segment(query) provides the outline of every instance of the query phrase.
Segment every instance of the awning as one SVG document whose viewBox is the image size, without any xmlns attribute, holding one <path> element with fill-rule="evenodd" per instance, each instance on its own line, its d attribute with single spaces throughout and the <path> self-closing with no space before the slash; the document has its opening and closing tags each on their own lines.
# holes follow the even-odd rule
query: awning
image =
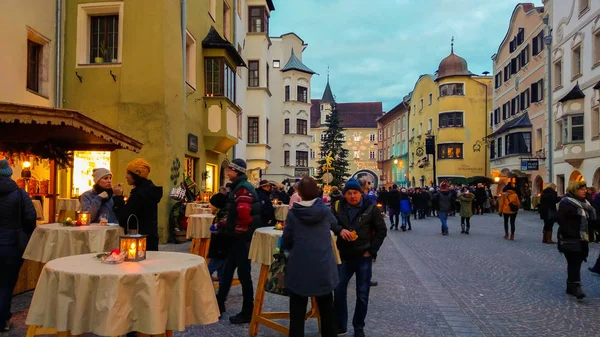
<svg viewBox="0 0 600 337">
<path fill-rule="evenodd" d="M 72 110 L 0 102 L 0 148 L 14 145 L 33 144 L 54 141 L 64 145 L 70 150 L 88 151 L 92 150 L 101 151 L 112 151 L 118 149 L 124 149 L 139 152 L 143 144 L 76 111 Z"/>
<path fill-rule="evenodd" d="M 573 89 L 557 102 L 561 102 L 560 103 L 571 100 L 580 99 L 585 97 L 585 95 L 581 89 L 580 88 L 578 83 L 572 88 Z"/>
<path fill-rule="evenodd" d="M 528 116 L 528 113 L 523 114 L 517 118 L 511 120 L 502 125 L 501 127 L 490 135 L 487 137 L 492 137 L 503 133 L 516 128 L 521 128 L 532 127 L 532 124 Z"/>
</svg>

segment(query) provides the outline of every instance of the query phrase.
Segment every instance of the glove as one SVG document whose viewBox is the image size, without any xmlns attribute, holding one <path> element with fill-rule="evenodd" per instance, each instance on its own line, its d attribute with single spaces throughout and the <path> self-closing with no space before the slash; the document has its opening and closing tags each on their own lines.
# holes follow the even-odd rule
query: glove
<svg viewBox="0 0 600 337">
<path fill-rule="evenodd" d="M 99 194 L 97 195 L 103 199 L 108 199 L 109 196 L 107 192 L 105 191 L 103 192 L 102 192 Z"/>
</svg>

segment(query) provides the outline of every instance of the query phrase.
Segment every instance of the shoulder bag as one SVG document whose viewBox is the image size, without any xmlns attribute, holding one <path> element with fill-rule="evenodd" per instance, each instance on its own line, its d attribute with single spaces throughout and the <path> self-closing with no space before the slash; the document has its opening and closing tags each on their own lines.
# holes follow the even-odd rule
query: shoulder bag
<svg viewBox="0 0 600 337">
<path fill-rule="evenodd" d="M 268 275 L 265 284 L 264 288 L 266 292 L 284 296 L 289 296 L 289 292 L 285 287 L 285 278 L 287 270 L 287 258 L 284 253 L 273 254 L 274 260 L 269 269 Z"/>
</svg>

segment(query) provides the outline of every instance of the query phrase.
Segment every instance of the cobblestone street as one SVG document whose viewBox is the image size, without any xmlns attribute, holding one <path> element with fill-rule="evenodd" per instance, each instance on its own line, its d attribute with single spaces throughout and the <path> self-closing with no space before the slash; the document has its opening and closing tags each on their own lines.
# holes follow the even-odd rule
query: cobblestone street
<svg viewBox="0 0 600 337">
<path fill-rule="evenodd" d="M 439 219 L 412 220 L 413 231 L 390 231 L 374 267 L 374 279 L 380 284 L 372 289 L 365 333 L 370 337 L 395 336 L 597 336 L 600 326 L 600 278 L 586 270 L 598 255 L 600 245 L 592 243 L 589 263 L 582 266 L 582 280 L 588 297 L 581 303 L 565 294 L 566 262 L 556 249 L 556 245 L 541 244 L 541 221 L 536 213 L 521 211 L 517 218 L 516 241 L 503 240 L 502 219 L 494 214 L 472 217 L 471 235 L 460 235 L 460 217 L 449 217 L 450 236 L 440 236 Z M 248 325 L 234 326 L 229 323 L 227 316 L 237 313 L 241 306 L 241 288 L 234 286 L 227 304 L 228 312 L 219 323 L 208 326 L 195 326 L 174 336 L 247 336 Z M 24 321 L 32 292 L 14 297 L 15 326 L 7 337 L 25 337 L 26 328 Z M 265 310 L 287 311 L 287 299 L 268 294 L 266 298 Z M 307 322 L 307 336 L 317 336 L 315 319 Z M 164 250 L 187 251 L 189 244 L 162 246 Z M 275 332 L 262 327 L 258 336 L 280 336 Z M 354 306 L 354 291 L 351 283 L 349 294 L 351 314 Z M 256 282 L 259 267 L 255 264 L 253 271 Z"/>
</svg>

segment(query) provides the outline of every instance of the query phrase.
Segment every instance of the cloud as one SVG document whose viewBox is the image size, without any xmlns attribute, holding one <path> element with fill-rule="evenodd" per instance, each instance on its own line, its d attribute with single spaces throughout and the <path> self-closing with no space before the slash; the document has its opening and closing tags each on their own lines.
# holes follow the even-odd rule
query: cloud
<svg viewBox="0 0 600 337">
<path fill-rule="evenodd" d="M 451 37 L 455 37 L 455 52 L 467 60 L 471 71 L 475 73 L 492 70 L 491 55 L 495 53 L 507 30 L 511 14 L 519 0 L 373 0 L 366 2 L 362 0 L 275 0 L 276 9 L 271 16 L 271 35 L 279 35 L 292 31 L 299 35 L 309 46 L 303 54 L 303 61 L 312 69 L 321 74 L 326 74 L 327 65 L 331 68 L 331 88 L 340 102 L 365 101 L 382 101 L 386 111 L 397 105 L 408 92 L 412 90 L 420 74 L 434 73 L 442 59 L 449 54 Z M 314 76 L 312 82 L 312 98 L 321 98 L 327 76 Z M 541 0 L 535 0 L 535 5 L 541 5 Z"/>
</svg>

